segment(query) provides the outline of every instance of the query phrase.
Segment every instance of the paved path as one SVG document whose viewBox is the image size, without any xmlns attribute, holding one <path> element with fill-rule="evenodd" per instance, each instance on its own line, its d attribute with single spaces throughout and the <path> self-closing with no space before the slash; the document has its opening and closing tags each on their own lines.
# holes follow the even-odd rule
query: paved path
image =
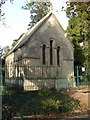
<svg viewBox="0 0 90 120">
<path fill-rule="evenodd" d="M 22 119 L 25 120 L 90 120 L 90 116 L 89 118 L 88 115 L 84 115 L 80 116 L 72 117 L 65 118 L 61 119 L 63 118 L 32 118 Z M 15 120 L 22 120 L 18 118 L 14 118 L 16 119 L 12 119 Z"/>
</svg>

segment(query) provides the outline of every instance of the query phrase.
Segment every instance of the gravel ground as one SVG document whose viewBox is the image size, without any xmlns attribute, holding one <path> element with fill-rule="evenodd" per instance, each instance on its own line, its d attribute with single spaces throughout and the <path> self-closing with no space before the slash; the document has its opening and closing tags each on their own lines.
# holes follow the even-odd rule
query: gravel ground
<svg viewBox="0 0 90 120">
<path fill-rule="evenodd" d="M 83 87 L 78 90 L 74 91 L 70 91 L 72 92 L 68 94 L 71 94 L 69 95 L 80 101 L 81 105 L 82 105 L 88 109 L 89 111 L 90 109 L 90 86 L 86 86 L 88 87 Z"/>
</svg>

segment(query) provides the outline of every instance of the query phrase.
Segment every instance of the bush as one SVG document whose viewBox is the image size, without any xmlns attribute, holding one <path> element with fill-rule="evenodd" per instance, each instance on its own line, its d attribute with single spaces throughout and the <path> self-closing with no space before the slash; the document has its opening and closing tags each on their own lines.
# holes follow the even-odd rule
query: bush
<svg viewBox="0 0 90 120">
<path fill-rule="evenodd" d="M 41 90 L 40 89 L 39 94 L 41 96 L 48 96 L 50 92 L 51 91 L 47 88 L 45 88 Z"/>
<path fill-rule="evenodd" d="M 61 104 L 61 101 L 50 98 L 48 99 L 47 99 L 43 101 L 42 102 L 43 108 L 46 114 L 55 113 L 59 112 L 59 108 Z"/>
<path fill-rule="evenodd" d="M 2 97 L 3 97 L 2 101 L 3 115 L 3 120 L 10 120 L 12 116 L 16 115 L 20 115 L 20 116 L 24 115 L 28 116 L 26 115 L 33 115 L 50 114 L 54 114 L 52 113 L 58 114 L 58 113 L 71 111 L 78 108 L 79 106 L 79 101 L 77 101 L 72 98 L 66 94 L 61 92 L 62 91 L 58 91 L 53 89 L 48 89 L 46 88 L 42 90 L 36 91 L 30 91 L 26 92 L 22 91 L 16 91 L 8 89 L 6 87 L 2 90 L 4 90 L 3 93 Z"/>
<path fill-rule="evenodd" d="M 79 101 L 77 100 L 72 100 L 74 99 L 71 100 L 66 102 L 61 105 L 60 108 L 61 112 L 65 112 L 72 111 L 79 108 L 80 104 L 79 106 Z"/>
</svg>

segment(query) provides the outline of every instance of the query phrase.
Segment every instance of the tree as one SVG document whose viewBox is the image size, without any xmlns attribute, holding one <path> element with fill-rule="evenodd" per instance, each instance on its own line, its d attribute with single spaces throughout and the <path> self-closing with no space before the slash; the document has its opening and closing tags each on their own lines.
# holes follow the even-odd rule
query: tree
<svg viewBox="0 0 90 120">
<path fill-rule="evenodd" d="M 30 10 L 30 20 L 31 20 L 28 25 L 29 28 L 27 29 L 30 29 L 32 27 L 46 15 L 52 8 L 52 4 L 49 2 L 38 2 L 34 1 L 36 2 L 30 1 L 30 3 L 27 3 L 23 8 L 23 9 L 28 10 Z"/>
<path fill-rule="evenodd" d="M 2 5 L 5 4 L 6 1 L 4 0 L 0 0 L 0 20 L 1 22 L 3 15 L 4 17 L 5 12 L 4 14 L 2 10 Z"/>
<path fill-rule="evenodd" d="M 13 40 L 12 47 L 14 47 L 20 39 L 25 33 L 22 33 L 19 37 L 18 39 Z"/>
<path fill-rule="evenodd" d="M 1 58 L 3 51 L 3 50 L 0 45 L 0 58 Z"/>
<path fill-rule="evenodd" d="M 67 31 L 69 38 L 72 42 L 74 46 L 75 49 L 74 54 L 75 62 L 75 66 L 85 66 L 87 69 L 88 65 L 88 48 L 89 46 L 88 41 L 88 37 L 89 33 L 88 29 L 89 19 L 88 21 L 89 15 L 89 14 L 87 10 L 87 9 L 89 6 L 89 4 L 84 2 L 85 3 L 81 3 L 82 2 L 78 3 L 70 3 L 70 4 L 67 8 L 67 12 L 66 10 L 67 15 L 69 18 L 69 25 L 67 29 Z M 81 45 L 82 42 L 83 44 L 83 46 L 79 46 Z"/>
<path fill-rule="evenodd" d="M 0 21 L 2 21 L 4 23 L 3 21 L 5 13 L 3 11 L 3 7 L 2 7 L 6 2 L 8 0 L 0 0 Z M 11 3 L 15 0 L 10 0 L 10 4 Z"/>
</svg>

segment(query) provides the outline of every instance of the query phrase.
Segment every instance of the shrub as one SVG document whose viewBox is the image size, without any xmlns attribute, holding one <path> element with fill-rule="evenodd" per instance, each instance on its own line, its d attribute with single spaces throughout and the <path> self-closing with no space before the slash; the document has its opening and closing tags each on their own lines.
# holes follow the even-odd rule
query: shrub
<svg viewBox="0 0 90 120">
<path fill-rule="evenodd" d="M 64 102 L 60 107 L 61 112 L 65 112 L 72 111 L 79 108 L 80 104 L 79 106 L 79 101 L 77 100 L 69 100 L 71 101 Z"/>
<path fill-rule="evenodd" d="M 74 100 L 74 99 L 66 94 L 62 93 L 60 92 L 62 91 L 57 91 L 52 89 L 48 89 L 46 88 L 42 90 L 36 91 L 31 91 L 27 92 L 21 91 L 19 92 L 15 91 L 5 88 L 4 89 L 3 94 L 2 105 L 3 103 L 2 109 L 3 107 L 3 120 L 10 120 L 13 115 L 36 115 L 47 114 L 51 114 L 55 113 L 57 114 L 61 112 L 66 112 L 71 111 L 78 108 L 79 106 L 79 101 Z"/>
<path fill-rule="evenodd" d="M 46 114 L 55 113 L 59 112 L 59 108 L 61 104 L 61 101 L 50 98 L 48 99 L 47 99 L 43 101 L 42 102 L 43 108 Z"/>
<path fill-rule="evenodd" d="M 40 89 L 39 94 L 41 96 L 48 96 L 50 92 L 51 91 L 47 88 L 45 88 L 41 90 Z"/>
</svg>

